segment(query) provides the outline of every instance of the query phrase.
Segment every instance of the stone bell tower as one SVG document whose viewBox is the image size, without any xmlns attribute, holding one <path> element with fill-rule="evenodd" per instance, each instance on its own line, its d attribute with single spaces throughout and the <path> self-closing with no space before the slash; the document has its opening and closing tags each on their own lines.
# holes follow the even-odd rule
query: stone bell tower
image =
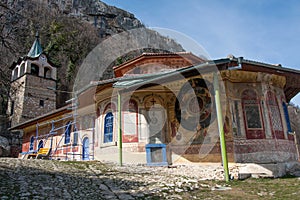
<svg viewBox="0 0 300 200">
<path fill-rule="evenodd" d="M 35 40 L 29 52 L 26 56 L 20 58 L 12 64 L 11 68 L 12 72 L 11 83 L 10 95 L 10 99 L 8 103 L 8 108 L 7 113 L 10 117 L 11 127 L 39 116 L 47 113 L 56 109 L 56 92 L 48 88 L 56 88 L 57 73 L 57 69 L 48 59 L 47 55 L 43 51 L 42 47 L 39 40 L 39 36 L 37 32 Z"/>
</svg>

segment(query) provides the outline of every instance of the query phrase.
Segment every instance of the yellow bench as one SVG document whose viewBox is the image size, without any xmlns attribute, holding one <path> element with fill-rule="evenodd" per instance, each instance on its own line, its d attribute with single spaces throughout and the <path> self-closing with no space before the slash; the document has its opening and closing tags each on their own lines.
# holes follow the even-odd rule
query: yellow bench
<svg viewBox="0 0 300 200">
<path fill-rule="evenodd" d="M 48 159 L 50 155 L 51 149 L 52 148 L 40 148 L 36 156 L 36 159 L 40 159 L 38 158 L 42 159 L 44 158 Z"/>
<path fill-rule="evenodd" d="M 32 153 L 27 155 L 28 160 L 29 159 L 31 158 L 40 159 L 38 158 L 42 159 L 44 158 L 48 159 L 50 155 L 51 149 L 52 148 L 40 148 L 38 152 L 36 153 Z"/>
</svg>

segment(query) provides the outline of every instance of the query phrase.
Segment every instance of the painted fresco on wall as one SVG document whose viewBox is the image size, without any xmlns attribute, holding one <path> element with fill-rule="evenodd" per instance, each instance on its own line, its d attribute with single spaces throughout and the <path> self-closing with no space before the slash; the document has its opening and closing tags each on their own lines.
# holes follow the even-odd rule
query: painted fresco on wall
<svg viewBox="0 0 300 200">
<path fill-rule="evenodd" d="M 270 123 L 271 121 L 272 134 L 273 138 L 282 139 L 284 139 L 284 134 L 283 129 L 280 112 L 279 109 L 275 94 L 269 91 L 267 94 L 267 106 L 268 104 Z"/>
<path fill-rule="evenodd" d="M 175 110 L 176 118 L 183 128 L 190 131 L 197 131 L 197 130 L 206 128 L 215 120 L 212 116 L 213 106 L 212 102 L 212 98 L 208 88 L 212 88 L 211 84 L 203 79 L 199 78 L 195 78 L 190 80 L 184 84 L 179 93 L 176 100 L 175 106 Z"/>
</svg>

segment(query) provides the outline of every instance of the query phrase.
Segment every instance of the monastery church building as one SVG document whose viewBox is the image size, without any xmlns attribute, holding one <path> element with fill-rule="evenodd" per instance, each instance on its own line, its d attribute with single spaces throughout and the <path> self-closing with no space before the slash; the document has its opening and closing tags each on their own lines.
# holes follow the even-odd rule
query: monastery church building
<svg viewBox="0 0 300 200">
<path fill-rule="evenodd" d="M 113 68 L 114 78 L 100 81 L 96 79 L 80 91 L 64 107 L 56 108 L 56 91 L 50 88 L 56 88 L 57 70 L 43 51 L 37 36 L 28 55 L 17 60 L 12 66 L 11 94 L 12 99 L 9 103 L 8 113 L 11 121 L 11 130 L 22 130 L 23 136 L 21 159 L 36 155 L 40 148 L 48 149 L 47 157 L 51 159 L 70 160 L 100 160 L 129 163 L 168 165 L 176 163 L 222 162 L 219 130 L 223 128 L 228 161 L 238 163 L 282 163 L 298 161 L 299 154 L 290 122 L 287 107 L 288 103 L 300 90 L 300 71 L 275 65 L 248 60 L 232 56 L 216 60 L 206 60 L 187 52 L 169 53 L 144 53 Z M 223 121 L 221 125 L 217 122 L 220 114 Z M 221 110 L 218 110 L 218 94 Z"/>
</svg>

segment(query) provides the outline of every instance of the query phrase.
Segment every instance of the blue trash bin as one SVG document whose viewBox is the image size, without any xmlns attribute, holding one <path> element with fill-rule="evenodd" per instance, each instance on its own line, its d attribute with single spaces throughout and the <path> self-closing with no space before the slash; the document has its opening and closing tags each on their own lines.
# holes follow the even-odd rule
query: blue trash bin
<svg viewBox="0 0 300 200">
<path fill-rule="evenodd" d="M 167 145 L 165 144 L 148 144 L 145 146 L 146 150 L 147 166 L 168 166 L 167 151 Z"/>
</svg>

